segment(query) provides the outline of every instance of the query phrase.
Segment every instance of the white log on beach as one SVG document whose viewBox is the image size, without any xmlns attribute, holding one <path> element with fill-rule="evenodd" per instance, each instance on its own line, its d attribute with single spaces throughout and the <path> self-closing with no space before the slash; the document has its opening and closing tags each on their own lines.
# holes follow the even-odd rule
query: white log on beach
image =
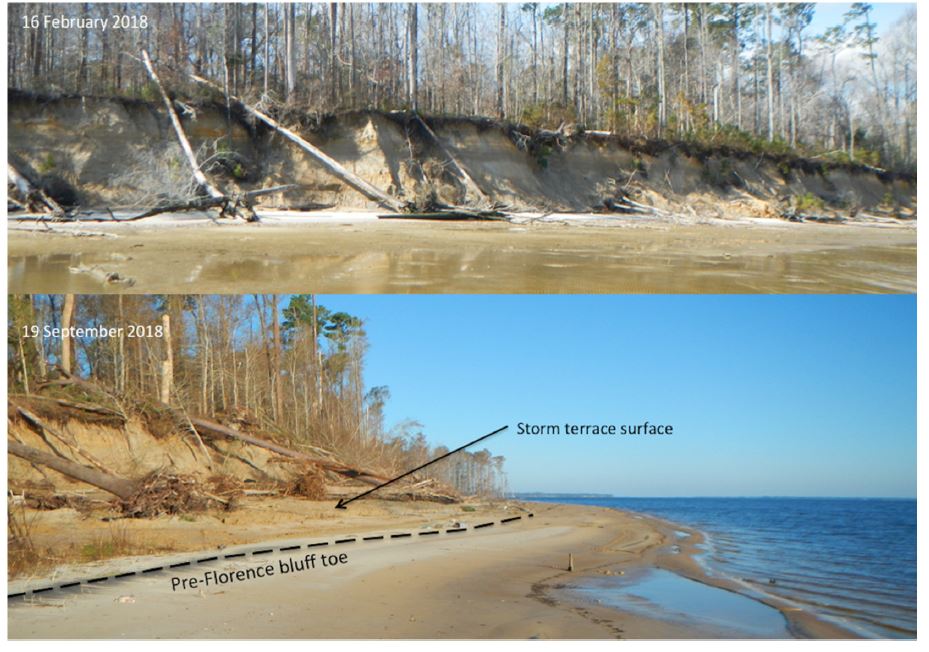
<svg viewBox="0 0 929 652">
<path fill-rule="evenodd" d="M 241 105 L 246 111 L 272 128 L 305 151 L 328 172 L 369 199 L 389 210 L 399 212 L 403 210 L 404 204 L 398 200 L 387 195 L 364 180 L 351 173 L 337 162 L 322 151 L 292 131 L 286 128 L 269 116 L 247 104 L 231 94 L 229 98 Z M 192 79 L 217 91 L 223 92 L 221 88 L 204 78 L 196 75 L 191 75 Z"/>
<path fill-rule="evenodd" d="M 28 196 L 32 189 L 32 185 L 12 164 L 8 163 L 8 174 L 10 182 L 14 184 L 19 192 L 24 196 Z"/>
<path fill-rule="evenodd" d="M 8 162 L 8 175 L 10 180 L 26 200 L 27 204 L 37 201 L 42 203 L 57 215 L 64 215 L 66 211 L 58 203 L 42 190 L 31 183 L 28 178 L 17 169 L 13 164 Z"/>
</svg>

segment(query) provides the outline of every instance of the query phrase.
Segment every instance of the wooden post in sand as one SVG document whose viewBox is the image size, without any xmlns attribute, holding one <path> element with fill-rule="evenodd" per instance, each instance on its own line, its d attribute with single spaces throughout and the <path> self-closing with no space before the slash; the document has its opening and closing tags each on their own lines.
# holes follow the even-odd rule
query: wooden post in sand
<svg viewBox="0 0 929 652">
<path fill-rule="evenodd" d="M 574 565 L 573 554 L 569 553 L 568 560 L 568 566 L 567 570 L 570 572 L 574 572 Z"/>
</svg>

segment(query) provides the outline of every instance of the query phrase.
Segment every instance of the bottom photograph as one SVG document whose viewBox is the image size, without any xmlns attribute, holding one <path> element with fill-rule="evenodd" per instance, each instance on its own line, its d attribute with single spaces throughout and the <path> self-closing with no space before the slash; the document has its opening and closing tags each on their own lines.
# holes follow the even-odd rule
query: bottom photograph
<svg viewBox="0 0 929 652">
<path fill-rule="evenodd" d="M 8 636 L 13 639 L 916 639 L 916 301 L 914 296 L 386 296 L 296 295 L 12 295 L 8 297 Z"/>
</svg>

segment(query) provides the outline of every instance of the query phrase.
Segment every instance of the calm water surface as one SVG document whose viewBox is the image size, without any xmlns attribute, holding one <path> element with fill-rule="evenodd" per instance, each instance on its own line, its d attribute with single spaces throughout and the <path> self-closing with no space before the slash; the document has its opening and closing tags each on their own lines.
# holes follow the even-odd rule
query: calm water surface
<svg viewBox="0 0 929 652">
<path fill-rule="evenodd" d="M 533 500 L 597 505 L 646 513 L 698 529 L 706 535 L 705 553 L 700 558 L 708 572 L 744 580 L 763 591 L 795 602 L 866 637 L 911 638 L 916 636 L 916 500 L 882 499 L 708 498 L 665 498 L 559 497 Z"/>
</svg>

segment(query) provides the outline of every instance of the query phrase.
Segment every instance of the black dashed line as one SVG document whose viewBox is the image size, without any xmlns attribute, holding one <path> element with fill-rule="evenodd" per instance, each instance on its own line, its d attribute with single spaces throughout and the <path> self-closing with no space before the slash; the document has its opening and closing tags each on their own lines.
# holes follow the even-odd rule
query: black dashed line
<svg viewBox="0 0 929 652">
<path fill-rule="evenodd" d="M 528 518 L 533 518 L 534 516 L 534 514 L 533 513 L 529 513 L 528 516 Z"/>
<path fill-rule="evenodd" d="M 56 588 L 62 589 L 77 587 L 84 583 L 90 584 L 108 581 L 111 577 L 101 577 L 92 579 L 67 583 L 61 585 Z M 164 566 L 160 566 L 138 571 L 126 572 L 112 577 L 116 579 L 166 570 Z M 219 560 L 219 556 L 212 556 L 191 561 L 181 562 L 169 565 L 169 569 L 189 566 L 193 563 L 202 563 Z M 252 551 L 252 556 L 273 553 L 274 548 Z M 281 552 L 301 549 L 300 544 L 278 548 Z M 327 546 L 329 542 L 317 542 L 305 544 L 307 548 Z M 440 530 L 418 532 L 418 536 L 440 535 Z M 375 535 L 377 536 L 362 537 L 364 541 L 384 540 L 385 535 Z M 44 587 L 45 588 L 31 590 L 33 594 L 53 591 L 56 587 Z M 445 529 L 445 533 L 455 533 L 467 531 L 467 527 Z M 226 559 L 245 557 L 247 553 L 235 553 L 222 556 Z M 357 541 L 355 537 L 336 540 L 335 544 L 351 543 Z M 412 533 L 391 534 L 390 538 L 404 538 L 413 537 Z M 501 524 L 519 520 L 523 517 L 521 515 L 500 520 Z M 495 522 L 488 522 L 474 526 L 472 529 L 479 529 L 493 526 Z M 8 599 L 27 596 L 27 592 L 8 594 Z M 529 513 L 526 518 L 532 518 L 535 514 Z"/>
</svg>

